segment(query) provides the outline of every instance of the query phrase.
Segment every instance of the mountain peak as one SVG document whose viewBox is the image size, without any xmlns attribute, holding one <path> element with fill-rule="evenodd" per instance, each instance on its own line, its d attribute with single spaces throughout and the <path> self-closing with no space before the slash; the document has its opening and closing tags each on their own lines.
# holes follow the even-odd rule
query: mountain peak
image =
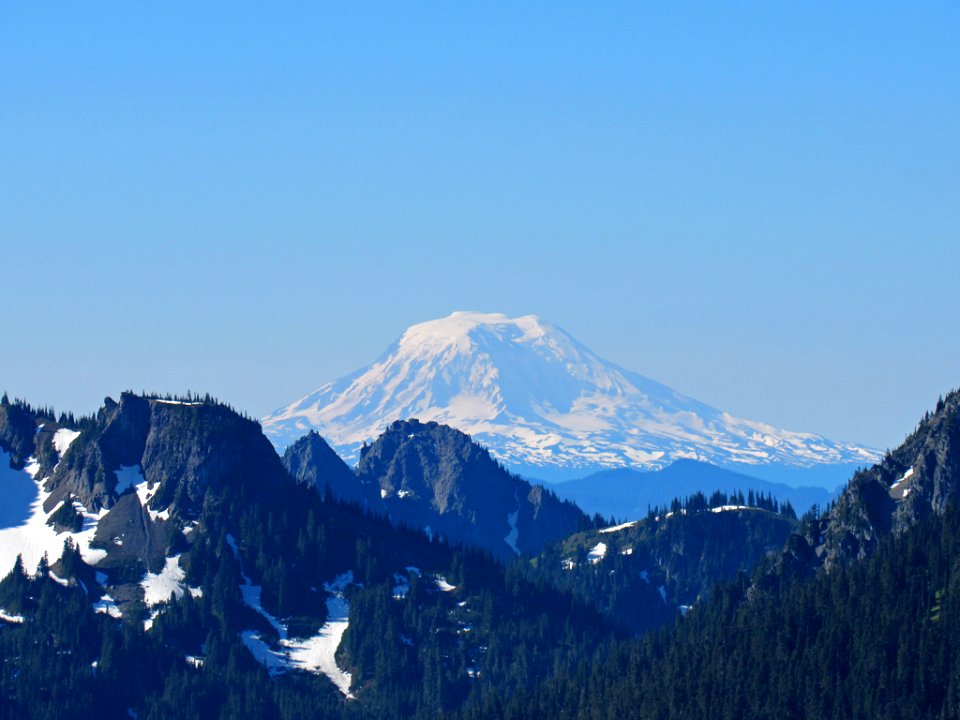
<svg viewBox="0 0 960 720">
<path fill-rule="evenodd" d="M 540 551 L 545 543 L 568 535 L 587 523 L 587 519 L 576 506 L 559 500 L 556 496 L 509 473 L 491 457 L 488 451 L 459 430 L 431 421 L 425 423 L 413 419 L 395 422 L 363 453 L 356 471 L 358 484 L 363 487 L 378 486 L 383 508 L 394 523 L 427 529 L 429 535 L 436 533 L 453 541 L 481 547 L 504 559 Z"/>
<path fill-rule="evenodd" d="M 814 434 L 793 432 L 732 416 L 603 359 L 555 325 L 531 315 L 512 318 L 504 314 L 458 311 L 444 318 L 411 325 L 375 364 L 326 385 L 263 419 L 264 432 L 282 449 L 313 428 L 319 431 L 347 461 L 356 461 L 361 444 L 374 440 L 392 421 L 414 417 L 453 426 L 485 444 L 496 458 L 516 472 L 542 477 L 572 471 L 582 475 L 599 469 L 621 467 L 657 469 L 685 457 L 721 464 L 748 465 L 780 464 L 795 467 L 873 462 L 880 456 L 871 449 L 835 442 Z"/>
<path fill-rule="evenodd" d="M 528 315 L 512 319 L 503 313 L 484 313 L 473 311 L 456 311 L 447 317 L 416 324 L 407 329 L 398 342 L 399 350 L 419 353 L 428 350 L 454 348 L 463 352 L 470 352 L 476 348 L 475 336 L 480 333 L 486 334 L 510 342 L 526 342 L 540 340 L 552 329 L 541 321 L 536 315 Z"/>
</svg>

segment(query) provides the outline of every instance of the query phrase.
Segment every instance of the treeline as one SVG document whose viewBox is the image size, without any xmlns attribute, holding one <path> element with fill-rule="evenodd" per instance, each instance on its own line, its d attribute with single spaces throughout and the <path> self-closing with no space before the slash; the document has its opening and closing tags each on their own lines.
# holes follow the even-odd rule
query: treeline
<svg viewBox="0 0 960 720">
<path fill-rule="evenodd" d="M 30 417 L 35 423 L 50 422 L 67 428 L 76 429 L 82 425 L 93 421 L 95 417 L 91 415 L 83 416 L 75 416 L 73 412 L 62 412 L 58 414 L 53 406 L 35 406 L 24 400 L 19 398 L 10 399 L 5 391 L 0 398 L 0 409 L 13 409 L 24 417 Z"/>
<path fill-rule="evenodd" d="M 258 422 L 257 418 L 251 416 L 244 411 L 238 409 L 207 392 L 202 394 L 194 392 L 188 389 L 185 393 L 161 393 L 143 390 L 137 393 L 132 390 L 125 390 L 122 395 L 129 394 L 148 399 L 179 403 L 210 405 L 220 406 L 240 416 L 244 419 Z"/>
<path fill-rule="evenodd" d="M 703 492 L 697 492 L 685 498 L 675 497 L 667 507 L 653 507 L 648 510 L 647 517 L 651 519 L 671 513 L 693 513 L 728 506 L 756 508 L 780 514 L 792 519 L 797 519 L 796 512 L 789 500 L 782 503 L 772 496 L 749 488 L 746 497 L 741 489 L 728 494 L 719 490 L 714 491 L 708 498 Z"/>
</svg>

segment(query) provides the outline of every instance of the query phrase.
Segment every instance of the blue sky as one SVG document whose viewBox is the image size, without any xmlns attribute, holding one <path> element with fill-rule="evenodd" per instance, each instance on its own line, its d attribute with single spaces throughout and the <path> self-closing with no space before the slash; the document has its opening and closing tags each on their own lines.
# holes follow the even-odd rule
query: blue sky
<svg viewBox="0 0 960 720">
<path fill-rule="evenodd" d="M 885 447 L 896 445 L 940 394 L 960 384 L 960 316 L 957 299 L 960 213 L 960 7 L 955 3 L 773 3 L 619 4 L 309 3 L 5 3 L 0 6 L 0 237 L 5 321 L 0 388 L 42 404 L 86 412 L 123 388 L 210 392 L 258 416 L 374 359 L 407 325 L 462 309 L 538 314 L 562 326 L 602 356 L 740 416 Z"/>
</svg>

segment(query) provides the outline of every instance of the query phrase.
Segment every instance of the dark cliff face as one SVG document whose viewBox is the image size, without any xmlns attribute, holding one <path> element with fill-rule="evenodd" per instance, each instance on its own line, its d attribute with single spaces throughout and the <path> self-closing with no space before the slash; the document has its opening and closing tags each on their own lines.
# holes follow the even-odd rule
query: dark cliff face
<svg viewBox="0 0 960 720">
<path fill-rule="evenodd" d="M 444 536 L 453 541 L 481 547 L 504 559 L 537 552 L 545 543 L 562 537 L 584 526 L 588 520 L 576 506 L 560 501 L 551 492 L 511 475 L 491 457 L 489 453 L 463 433 L 443 425 L 410 420 L 394 422 L 381 437 L 363 452 L 356 474 L 361 484 L 377 487 L 382 498 L 382 507 L 394 522 L 428 530 L 431 534 Z"/>
<path fill-rule="evenodd" d="M 783 562 L 794 571 L 804 568 L 808 572 L 822 566 L 826 571 L 841 563 L 866 557 L 875 549 L 880 538 L 888 534 L 900 534 L 930 515 L 942 515 L 948 507 L 960 505 L 960 392 L 955 391 L 939 402 L 934 413 L 925 416 L 916 430 L 895 450 L 887 454 L 879 464 L 856 473 L 829 513 L 807 526 L 803 536 L 792 538 Z"/>
<path fill-rule="evenodd" d="M 209 488 L 222 486 L 224 482 L 248 479 L 267 484 L 284 475 L 283 467 L 256 422 L 241 417 L 228 408 L 212 402 L 185 403 L 146 398 L 125 393 L 118 403 L 108 399 L 91 427 L 84 429 L 61 459 L 45 487 L 52 493 L 47 502 L 48 510 L 62 500 L 72 498 L 92 510 L 112 508 L 129 488 L 119 485 L 118 470 L 137 467 L 151 489 L 150 509 L 158 511 L 173 507 L 180 517 L 194 516 Z"/>
<path fill-rule="evenodd" d="M 191 515 L 195 514 L 210 489 L 220 490 L 227 483 L 246 488 L 259 495 L 268 494 L 272 485 L 284 481 L 286 474 L 279 458 L 256 422 L 239 416 L 229 408 L 218 404 L 173 405 L 151 400 L 150 429 L 146 439 L 141 462 L 145 479 L 150 483 L 160 483 L 151 505 L 158 510 L 168 503 Z"/>
<path fill-rule="evenodd" d="M 182 530 L 198 516 L 211 491 L 221 491 L 227 484 L 248 489 L 251 499 L 269 493 L 271 486 L 286 479 L 286 471 L 256 422 L 241 417 L 227 407 L 211 402 L 180 402 L 160 400 L 124 393 L 118 403 L 108 398 L 95 419 L 85 424 L 62 457 L 56 457 L 44 486 L 50 494 L 43 509 L 59 517 L 52 518 L 60 531 L 76 518 L 63 509 L 80 505 L 88 512 L 101 514 L 91 546 L 108 552 L 97 568 L 112 572 L 114 582 L 135 582 L 146 570 L 157 572 L 166 558 L 186 545 Z M 52 445 L 45 428 L 37 436 L 37 446 Z"/>
<path fill-rule="evenodd" d="M 62 501 L 77 501 L 91 511 L 112 507 L 116 503 L 117 495 L 114 490 L 118 480 L 114 472 L 125 466 L 133 466 L 139 464 L 149 426 L 149 400 L 125 393 L 119 403 L 107 398 L 94 423 L 88 425 L 72 443 L 56 465 L 44 486 L 51 494 L 43 508 L 48 512 Z"/>
</svg>

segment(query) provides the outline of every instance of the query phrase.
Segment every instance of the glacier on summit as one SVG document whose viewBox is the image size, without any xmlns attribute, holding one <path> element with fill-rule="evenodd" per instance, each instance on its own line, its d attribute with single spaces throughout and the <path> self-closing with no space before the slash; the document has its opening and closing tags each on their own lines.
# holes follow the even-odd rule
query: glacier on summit
<svg viewBox="0 0 960 720">
<path fill-rule="evenodd" d="M 362 444 L 374 440 L 393 420 L 413 418 L 450 425 L 472 436 L 512 471 L 545 478 L 558 471 L 585 473 L 604 468 L 658 469 L 683 458 L 742 468 L 770 465 L 803 468 L 817 466 L 876 462 L 881 454 L 871 448 L 829 440 L 816 434 L 784 430 L 763 423 L 734 417 L 597 356 L 559 327 L 531 315 L 515 318 L 497 313 L 456 312 L 447 317 L 411 326 L 374 364 L 330 383 L 262 419 L 263 431 L 281 450 L 309 431 L 316 430 L 349 462 L 356 462 Z"/>
</svg>

